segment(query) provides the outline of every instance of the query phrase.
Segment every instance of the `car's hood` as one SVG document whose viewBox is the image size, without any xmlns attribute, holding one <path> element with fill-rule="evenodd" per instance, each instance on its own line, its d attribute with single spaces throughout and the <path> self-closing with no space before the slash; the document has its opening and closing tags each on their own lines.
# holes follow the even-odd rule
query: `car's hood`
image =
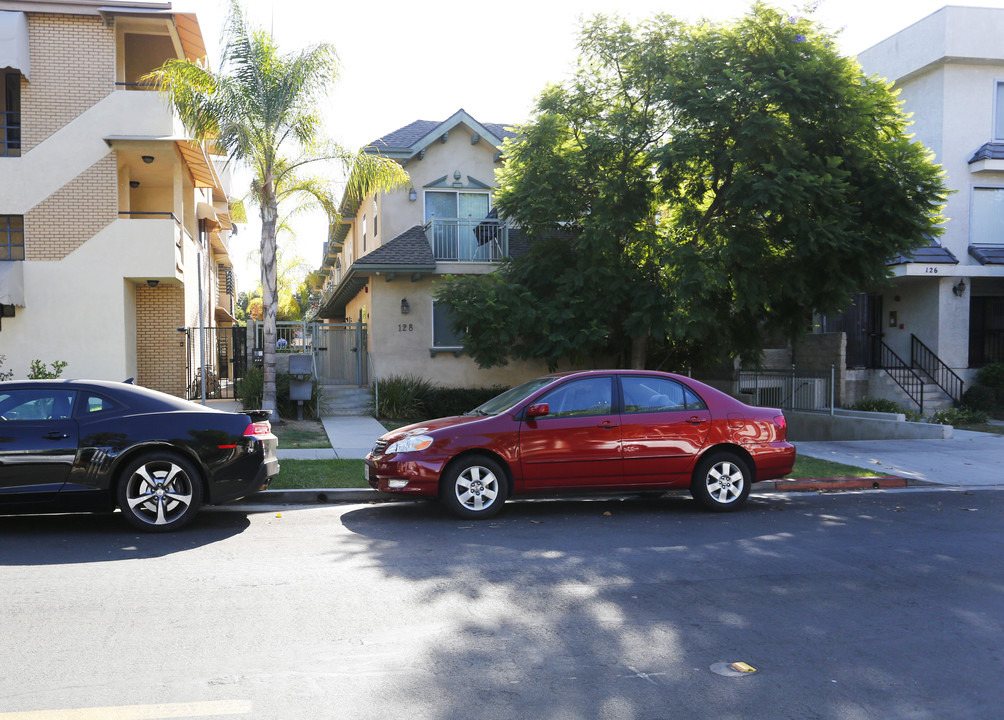
<svg viewBox="0 0 1004 720">
<path fill-rule="evenodd" d="M 486 420 L 488 416 L 453 416 L 451 417 L 439 418 L 410 425 L 391 431 L 385 434 L 383 438 L 389 440 L 394 440 L 411 435 L 424 434 L 435 430 L 469 424 Z"/>
</svg>

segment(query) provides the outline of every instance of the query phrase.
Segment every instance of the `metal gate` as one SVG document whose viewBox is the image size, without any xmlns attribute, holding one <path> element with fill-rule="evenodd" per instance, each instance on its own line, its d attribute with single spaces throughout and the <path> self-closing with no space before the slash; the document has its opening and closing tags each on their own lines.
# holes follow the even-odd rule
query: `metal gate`
<svg viewBox="0 0 1004 720">
<path fill-rule="evenodd" d="M 313 355 L 314 371 L 319 385 L 354 385 L 363 387 L 369 384 L 369 366 L 367 352 L 367 329 L 365 323 L 338 323 L 278 321 L 276 325 L 276 354 L 295 353 L 309 353 Z M 264 344 L 264 323 L 251 321 L 250 329 L 255 348 L 262 348 Z"/>
<path fill-rule="evenodd" d="M 202 375 L 205 379 L 206 399 L 235 399 L 234 387 L 236 381 L 244 377 L 247 364 L 247 328 L 238 326 L 228 328 L 208 327 L 201 330 L 197 327 L 185 328 L 186 342 L 186 399 L 200 400 L 202 396 Z"/>
</svg>

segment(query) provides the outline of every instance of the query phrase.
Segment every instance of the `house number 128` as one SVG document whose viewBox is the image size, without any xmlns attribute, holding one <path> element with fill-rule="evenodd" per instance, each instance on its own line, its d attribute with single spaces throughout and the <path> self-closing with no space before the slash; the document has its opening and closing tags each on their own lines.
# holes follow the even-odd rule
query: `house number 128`
<svg viewBox="0 0 1004 720">
<path fill-rule="evenodd" d="M 410 332 L 414 330 L 413 324 L 407 324 L 401 323 L 398 327 L 399 332 Z"/>
</svg>

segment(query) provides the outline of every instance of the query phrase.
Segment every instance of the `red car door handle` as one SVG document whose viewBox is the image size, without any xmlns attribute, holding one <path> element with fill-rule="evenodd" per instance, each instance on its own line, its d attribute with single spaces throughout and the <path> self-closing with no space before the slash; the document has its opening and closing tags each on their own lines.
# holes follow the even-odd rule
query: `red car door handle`
<svg viewBox="0 0 1004 720">
<path fill-rule="evenodd" d="M 619 425 L 609 421 L 604 421 L 599 424 L 598 427 L 609 430 L 610 429 L 614 429 L 620 426 Z"/>
<path fill-rule="evenodd" d="M 694 425 L 698 425 L 706 422 L 706 420 L 695 416 L 687 420 L 688 423 Z"/>
</svg>

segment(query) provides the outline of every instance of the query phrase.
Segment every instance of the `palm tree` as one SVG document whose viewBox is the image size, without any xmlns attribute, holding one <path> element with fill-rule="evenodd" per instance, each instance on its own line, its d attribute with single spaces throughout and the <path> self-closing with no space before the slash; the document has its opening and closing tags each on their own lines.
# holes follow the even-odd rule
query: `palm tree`
<svg viewBox="0 0 1004 720">
<path fill-rule="evenodd" d="M 360 152 L 353 154 L 325 139 L 318 106 L 337 76 L 337 57 L 331 44 L 323 44 L 283 54 L 270 34 L 250 24 L 238 0 L 232 0 L 223 32 L 223 46 L 219 72 L 213 72 L 205 61 L 170 60 L 149 76 L 169 99 L 188 131 L 199 141 L 211 140 L 229 160 L 248 167 L 253 173 L 251 194 L 261 217 L 261 252 L 264 320 L 264 408 L 275 412 L 275 356 L 277 299 L 276 238 L 282 200 L 303 198 L 326 211 L 332 224 L 337 221 L 337 207 L 330 182 L 318 177 L 302 177 L 299 172 L 308 164 L 334 160 L 341 161 L 350 184 L 345 193 L 364 196 L 375 190 L 389 190 L 409 182 L 405 171 L 395 162 Z"/>
</svg>

